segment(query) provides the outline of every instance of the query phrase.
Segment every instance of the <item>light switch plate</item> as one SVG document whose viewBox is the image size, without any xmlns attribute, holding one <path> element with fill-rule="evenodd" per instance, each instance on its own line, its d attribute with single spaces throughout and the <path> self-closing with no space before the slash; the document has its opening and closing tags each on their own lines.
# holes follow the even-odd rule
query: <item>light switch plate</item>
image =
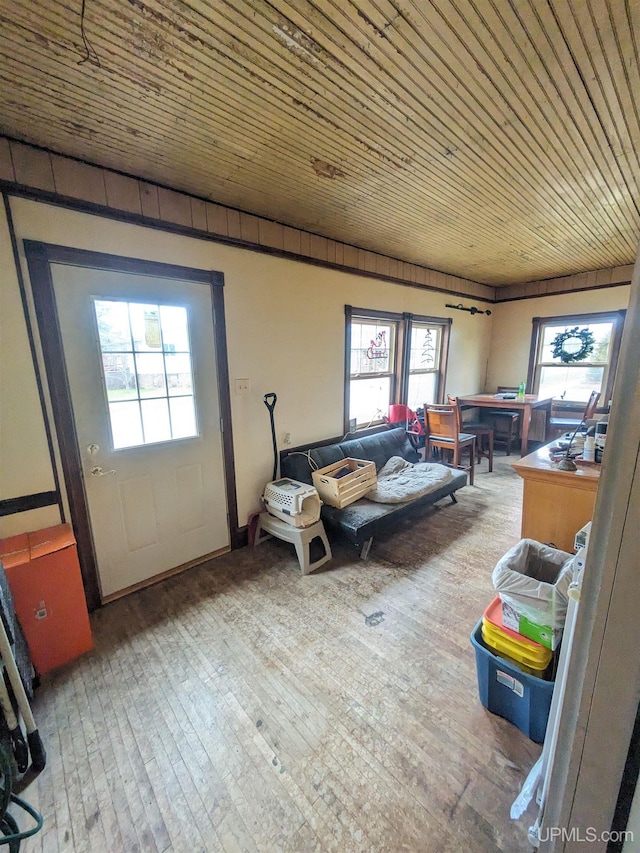
<svg viewBox="0 0 640 853">
<path fill-rule="evenodd" d="M 251 388 L 251 384 L 250 379 L 235 379 L 235 396 L 247 396 L 250 392 Z"/>
</svg>

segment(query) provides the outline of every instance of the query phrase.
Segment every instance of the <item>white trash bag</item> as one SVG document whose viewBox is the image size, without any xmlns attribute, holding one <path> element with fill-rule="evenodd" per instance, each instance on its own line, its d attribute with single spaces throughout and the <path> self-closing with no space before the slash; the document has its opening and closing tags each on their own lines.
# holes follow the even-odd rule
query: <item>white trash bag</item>
<svg viewBox="0 0 640 853">
<path fill-rule="evenodd" d="M 504 626 L 521 634 L 553 650 L 559 645 L 566 616 L 569 585 L 573 577 L 573 555 L 530 539 L 523 539 L 498 561 L 492 575 L 493 584 L 502 602 L 502 617 Z"/>
<path fill-rule="evenodd" d="M 515 820 L 519 819 L 526 810 L 536 794 L 542 780 L 543 755 L 541 754 L 530 771 L 516 799 L 513 803 L 510 810 L 510 815 L 511 819 Z"/>
</svg>

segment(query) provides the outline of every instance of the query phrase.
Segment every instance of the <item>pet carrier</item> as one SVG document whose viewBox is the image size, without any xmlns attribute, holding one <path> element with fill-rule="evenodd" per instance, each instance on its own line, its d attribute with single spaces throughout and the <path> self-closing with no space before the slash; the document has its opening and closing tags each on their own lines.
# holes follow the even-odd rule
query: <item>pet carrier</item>
<svg viewBox="0 0 640 853">
<path fill-rule="evenodd" d="M 322 503 L 315 487 L 308 484 L 287 478 L 284 478 L 267 483 L 262 497 L 269 514 L 295 527 L 306 527 L 318 521 L 320 517 L 320 508 Z"/>
</svg>

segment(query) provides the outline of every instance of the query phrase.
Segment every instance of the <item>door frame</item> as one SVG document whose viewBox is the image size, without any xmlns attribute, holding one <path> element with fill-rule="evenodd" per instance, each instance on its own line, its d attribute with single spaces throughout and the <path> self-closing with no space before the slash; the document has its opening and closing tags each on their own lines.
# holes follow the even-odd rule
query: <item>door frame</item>
<svg viewBox="0 0 640 853">
<path fill-rule="evenodd" d="M 23 243 L 31 282 L 31 287 L 46 373 L 61 465 L 77 547 L 85 594 L 89 611 L 101 606 L 96 553 L 92 535 L 80 453 L 73 414 L 70 389 L 64 357 L 62 340 L 50 264 L 54 263 L 199 283 L 210 288 L 217 373 L 217 390 L 219 402 L 228 521 L 231 549 L 242 545 L 238 524 L 229 378 L 224 307 L 224 276 L 222 272 L 198 269 L 51 244 L 25 239 Z"/>
</svg>

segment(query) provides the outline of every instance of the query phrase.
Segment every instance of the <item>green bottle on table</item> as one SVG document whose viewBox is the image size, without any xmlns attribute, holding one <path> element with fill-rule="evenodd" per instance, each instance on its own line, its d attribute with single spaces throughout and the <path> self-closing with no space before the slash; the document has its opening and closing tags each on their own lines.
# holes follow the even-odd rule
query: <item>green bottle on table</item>
<svg viewBox="0 0 640 853">
<path fill-rule="evenodd" d="M 517 394 L 517 399 L 524 399 L 526 386 L 524 381 L 522 381 L 519 386 Z"/>
</svg>

